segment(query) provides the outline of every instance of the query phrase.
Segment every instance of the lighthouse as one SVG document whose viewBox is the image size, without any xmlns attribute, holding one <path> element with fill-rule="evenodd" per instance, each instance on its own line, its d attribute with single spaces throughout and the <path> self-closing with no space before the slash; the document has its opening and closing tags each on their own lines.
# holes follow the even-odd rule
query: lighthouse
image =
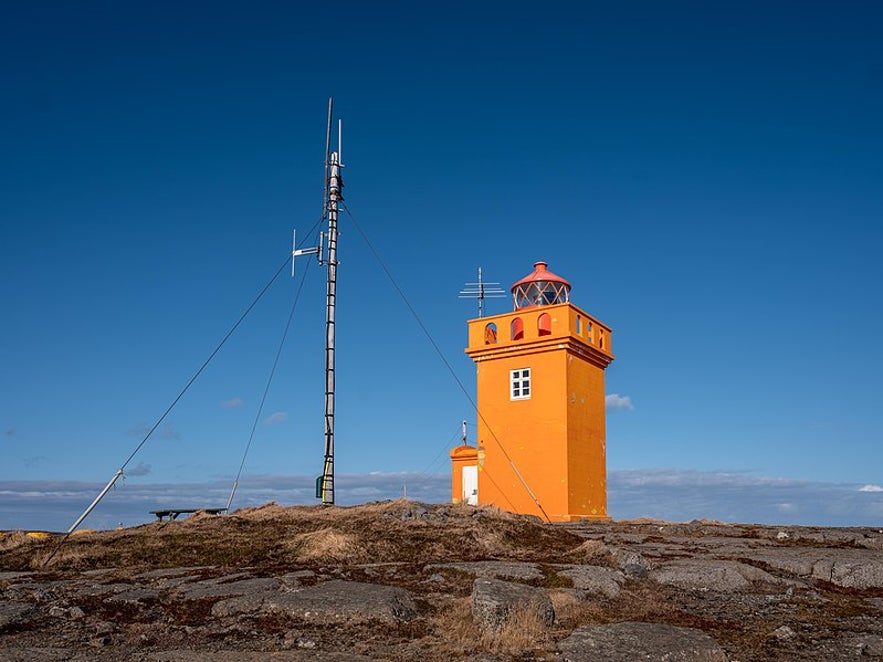
<svg viewBox="0 0 883 662">
<path fill-rule="evenodd" d="M 475 362 L 477 377 L 477 445 L 452 449 L 452 501 L 496 506 L 511 512 L 537 515 L 552 522 L 607 518 L 605 392 L 604 371 L 613 359 L 611 329 L 570 301 L 571 283 L 548 270 L 548 264 L 539 260 L 532 272 L 511 286 L 513 312 L 469 320 L 467 355 Z"/>
</svg>

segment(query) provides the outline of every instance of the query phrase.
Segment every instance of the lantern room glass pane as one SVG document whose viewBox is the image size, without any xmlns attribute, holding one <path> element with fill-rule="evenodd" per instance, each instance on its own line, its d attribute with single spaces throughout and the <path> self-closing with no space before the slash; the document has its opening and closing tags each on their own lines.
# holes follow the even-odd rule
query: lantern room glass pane
<svg viewBox="0 0 883 662">
<path fill-rule="evenodd" d="M 515 292 L 515 303 L 517 308 L 539 305 L 549 305 L 568 302 L 568 293 L 567 288 L 564 284 L 547 281 L 535 281 L 531 283 L 519 286 Z"/>
</svg>

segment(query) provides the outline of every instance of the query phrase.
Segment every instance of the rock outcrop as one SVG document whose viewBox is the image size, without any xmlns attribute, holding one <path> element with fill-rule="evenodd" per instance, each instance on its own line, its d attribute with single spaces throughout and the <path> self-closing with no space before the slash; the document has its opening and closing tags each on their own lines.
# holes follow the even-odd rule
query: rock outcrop
<svg viewBox="0 0 883 662">
<path fill-rule="evenodd" d="M 8 534 L 0 551 L 0 659 L 14 661 L 131 659 L 168 662 L 410 660 L 420 659 L 529 660 L 818 660 L 883 659 L 883 532 L 875 529 L 835 529 L 641 521 L 544 524 L 491 509 L 392 502 L 340 509 L 264 507 L 226 516 L 148 525 L 134 529 L 77 536 L 49 568 L 42 565 L 55 540 Z"/>
<path fill-rule="evenodd" d="M 727 655 L 716 642 L 700 630 L 670 626 L 666 624 L 624 622 L 608 625 L 595 625 L 580 627 L 558 645 L 566 662 L 581 662 L 589 660 L 602 660 L 606 662 L 633 662 L 637 660 L 652 662 L 727 662 Z"/>
<path fill-rule="evenodd" d="M 525 612 L 544 625 L 551 625 L 555 619 L 554 609 L 547 593 L 542 589 L 495 579 L 477 578 L 473 585 L 471 609 L 473 618 L 482 630 L 500 630 L 512 616 L 519 612 Z"/>
</svg>

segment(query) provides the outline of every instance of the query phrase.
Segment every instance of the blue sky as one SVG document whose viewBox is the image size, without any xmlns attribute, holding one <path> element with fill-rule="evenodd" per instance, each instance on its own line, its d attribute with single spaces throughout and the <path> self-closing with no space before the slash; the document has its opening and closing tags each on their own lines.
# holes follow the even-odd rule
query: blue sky
<svg viewBox="0 0 883 662">
<path fill-rule="evenodd" d="M 519 8 L 506 4 L 320 3 L 42 3 L 0 9 L 0 352 L 0 528 L 31 526 L 32 511 L 11 507 L 23 493 L 38 494 L 70 481 L 102 487 L 286 257 L 293 227 L 305 235 L 320 215 L 326 102 L 331 94 L 344 124 L 347 205 L 464 384 L 473 389 L 475 369 L 462 350 L 473 305 L 456 297 L 478 268 L 507 287 L 541 259 L 573 283 L 572 301 L 613 327 L 616 360 L 607 372 L 607 392 L 629 399 L 608 414 L 608 465 L 617 476 L 653 476 L 658 490 L 610 489 L 613 516 L 714 517 L 786 522 L 796 511 L 734 508 L 770 486 L 801 485 L 793 495 L 769 497 L 837 525 L 883 520 L 883 435 L 882 264 L 883 55 L 878 36 L 883 14 L 876 3 L 567 3 Z M 350 218 L 344 216 L 340 243 L 337 471 L 353 477 L 394 476 L 370 496 L 400 494 L 400 477 L 444 474 L 461 419 L 474 420 L 470 405 L 396 293 Z M 231 482 L 241 457 L 299 280 L 280 279 L 135 459 L 124 489 L 167 495 L 171 485 L 213 485 Z M 303 262 L 306 281 L 245 469 L 251 477 L 291 477 L 292 484 L 321 471 L 324 272 Z M 65 528 L 91 500 L 84 491 L 53 506 L 54 528 Z M 673 476 L 700 504 L 694 516 L 661 495 L 681 494 L 659 476 Z M 813 506 L 833 490 L 853 505 L 830 517 Z M 353 503 L 368 493 L 353 489 L 338 496 Z"/>
</svg>

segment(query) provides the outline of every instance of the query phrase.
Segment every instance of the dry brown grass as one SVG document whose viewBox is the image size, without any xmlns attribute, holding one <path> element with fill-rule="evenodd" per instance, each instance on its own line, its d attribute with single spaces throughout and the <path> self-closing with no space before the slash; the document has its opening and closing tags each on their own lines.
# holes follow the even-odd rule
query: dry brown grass
<svg viewBox="0 0 883 662">
<path fill-rule="evenodd" d="M 507 619 L 499 630 L 485 630 L 481 636 L 481 645 L 486 650 L 497 653 L 512 653 L 547 648 L 553 644 L 550 630 L 540 619 L 536 609 L 532 606 L 526 605 L 514 609 L 509 614 Z"/>
<path fill-rule="evenodd" d="M 26 533 L 22 531 L 8 531 L 0 534 L 0 552 L 12 550 L 25 545 L 31 545 L 38 542 L 36 539 L 28 537 Z"/>
<path fill-rule="evenodd" d="M 257 522 L 282 519 L 287 515 L 287 509 L 274 502 L 269 502 L 260 506 L 239 509 L 230 514 L 232 516 Z M 192 520 L 191 517 L 184 521 Z"/>
<path fill-rule="evenodd" d="M 480 630 L 473 620 L 471 612 L 471 598 L 467 597 L 455 600 L 440 607 L 438 611 L 430 617 L 429 624 L 430 630 L 438 640 L 442 641 L 444 650 L 437 650 L 439 654 L 446 653 L 448 657 L 461 657 L 477 650 L 480 644 L 481 638 Z"/>
<path fill-rule="evenodd" d="M 341 562 L 356 563 L 361 563 L 369 560 L 364 543 L 355 535 L 344 533 L 330 527 L 326 527 L 316 531 L 294 535 L 283 543 L 284 549 L 291 551 L 291 561 L 299 563 L 337 563 Z"/>
<path fill-rule="evenodd" d="M 569 630 L 579 626 L 598 622 L 605 610 L 597 602 L 590 600 L 581 600 L 573 590 L 552 589 L 547 592 L 553 605 L 558 623 Z"/>
<path fill-rule="evenodd" d="M 62 546 L 53 559 L 53 563 L 67 567 L 79 567 L 83 561 L 84 558 L 88 556 L 81 547 L 71 546 Z M 43 545 L 38 549 L 33 552 L 27 569 L 38 570 L 42 568 L 51 554 L 54 548 L 56 543 Z"/>
<path fill-rule="evenodd" d="M 490 630 L 482 631 L 474 621 L 471 610 L 471 598 L 465 597 L 442 606 L 429 620 L 429 627 L 437 642 L 433 649 L 436 659 L 472 658 L 479 652 L 506 654 L 521 653 L 529 650 L 549 648 L 553 645 L 551 630 L 539 619 L 536 609 L 529 605 L 517 608 L 509 614 L 508 619 L 499 630 Z"/>
<path fill-rule="evenodd" d="M 562 556 L 563 560 L 574 563 L 578 563 L 596 565 L 610 567 L 616 567 L 615 563 L 608 547 L 601 540 L 586 540 L 577 547 L 568 551 Z"/>
<path fill-rule="evenodd" d="M 50 566 L 58 570 L 86 570 L 94 568 L 150 568 L 190 566 L 275 567 L 281 565 L 333 562 L 338 565 L 392 562 L 421 563 L 499 559 L 557 562 L 568 552 L 578 548 L 581 538 L 563 529 L 542 524 L 534 518 L 515 515 L 490 507 L 431 505 L 399 500 L 346 507 L 300 506 L 285 507 L 272 503 L 222 516 L 196 514 L 183 520 L 158 522 L 127 529 L 100 532 L 69 538 Z M 0 570 L 39 569 L 61 536 L 55 535 L 44 541 L 25 541 L 19 534 L 8 534 L 0 540 Z"/>
</svg>

